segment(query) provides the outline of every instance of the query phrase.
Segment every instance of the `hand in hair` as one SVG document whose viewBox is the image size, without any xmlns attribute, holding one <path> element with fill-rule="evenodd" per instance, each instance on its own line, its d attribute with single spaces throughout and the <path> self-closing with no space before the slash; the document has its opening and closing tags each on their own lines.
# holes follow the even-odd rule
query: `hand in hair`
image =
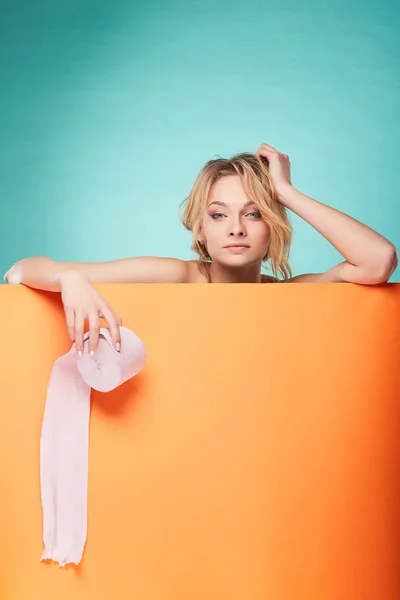
<svg viewBox="0 0 400 600">
<path fill-rule="evenodd" d="M 290 170 L 290 161 L 288 155 L 281 153 L 270 145 L 264 143 L 260 145 L 255 154 L 261 161 L 262 157 L 267 159 L 269 165 L 268 169 L 275 185 L 278 196 L 283 190 L 289 186 L 292 186 Z"/>
</svg>

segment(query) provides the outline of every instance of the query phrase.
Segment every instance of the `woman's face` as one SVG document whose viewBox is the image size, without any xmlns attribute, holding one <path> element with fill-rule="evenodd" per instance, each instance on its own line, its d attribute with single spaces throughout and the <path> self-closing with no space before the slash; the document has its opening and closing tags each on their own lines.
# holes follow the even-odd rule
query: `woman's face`
<svg viewBox="0 0 400 600">
<path fill-rule="evenodd" d="M 256 203 L 250 202 L 245 193 L 240 177 L 236 175 L 229 175 L 222 178 L 213 184 L 209 195 L 207 207 L 203 219 L 199 238 L 205 242 L 208 252 L 212 259 L 222 265 L 232 267 L 239 267 L 249 265 L 262 260 L 268 249 L 270 238 L 270 231 L 267 223 L 263 220 Z M 241 243 L 246 246 L 233 248 L 228 246 Z"/>
</svg>

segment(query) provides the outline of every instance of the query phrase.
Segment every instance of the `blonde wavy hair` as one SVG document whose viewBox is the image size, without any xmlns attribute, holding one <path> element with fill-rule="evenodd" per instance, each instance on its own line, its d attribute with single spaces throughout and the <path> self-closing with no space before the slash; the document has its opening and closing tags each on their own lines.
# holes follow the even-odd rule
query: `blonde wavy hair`
<svg viewBox="0 0 400 600">
<path fill-rule="evenodd" d="M 270 242 L 267 254 L 262 258 L 262 263 L 270 262 L 271 269 L 275 278 L 279 279 L 279 274 L 283 276 L 284 281 L 292 276 L 292 272 L 289 262 L 289 256 L 292 239 L 292 228 L 286 208 L 279 201 L 273 180 L 269 174 L 268 161 L 263 157 L 258 158 L 255 154 L 247 153 L 240 153 L 228 159 L 219 158 L 208 161 L 198 175 L 188 197 L 184 199 L 179 208 L 184 207 L 183 213 L 178 215 L 185 228 L 193 233 L 191 249 L 197 254 L 199 263 L 199 270 L 209 279 L 207 267 L 212 258 L 209 254 L 205 243 L 198 240 L 199 231 L 206 208 L 210 191 L 213 184 L 224 176 L 237 175 L 241 178 L 242 185 L 248 198 L 257 203 L 262 217 L 268 224 L 270 228 Z"/>
</svg>

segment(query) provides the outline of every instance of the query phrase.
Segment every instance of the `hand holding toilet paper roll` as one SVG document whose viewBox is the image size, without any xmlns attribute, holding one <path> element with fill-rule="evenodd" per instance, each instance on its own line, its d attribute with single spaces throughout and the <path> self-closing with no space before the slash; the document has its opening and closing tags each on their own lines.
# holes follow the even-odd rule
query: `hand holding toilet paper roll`
<svg viewBox="0 0 400 600">
<path fill-rule="evenodd" d="M 107 322 L 113 341 L 113 346 L 119 351 L 121 342 L 119 326 L 122 326 L 122 320 L 109 305 L 104 298 L 93 286 L 87 275 L 80 271 L 72 270 L 68 270 L 55 275 L 61 287 L 61 298 L 63 303 L 67 327 L 71 341 L 75 343 L 78 354 L 82 355 L 84 342 L 83 335 L 84 323 L 87 318 L 90 330 L 89 339 L 89 350 L 95 351 L 97 349 L 99 332 L 99 317 L 104 318 Z"/>
<path fill-rule="evenodd" d="M 100 328 L 98 347 L 93 357 L 89 356 L 87 341 L 89 336 L 88 332 L 84 337 L 84 351 L 81 359 L 77 360 L 77 367 L 85 382 L 92 388 L 102 392 L 107 392 L 117 387 L 129 379 L 135 376 L 143 367 L 145 363 L 145 349 L 141 340 L 130 330 L 120 325 L 121 351 L 117 352 L 113 347 L 112 342 L 112 337 L 108 328 Z"/>
<path fill-rule="evenodd" d="M 41 560 L 50 559 L 57 562 L 62 566 L 68 563 L 78 564 L 82 558 L 87 532 L 88 443 L 89 438 L 90 400 L 91 388 L 104 392 L 111 391 L 139 373 L 145 365 L 146 355 L 145 348 L 140 338 L 130 330 L 120 326 L 121 348 L 119 353 L 113 348 L 111 334 L 107 328 L 100 328 L 98 345 L 95 355 L 90 357 L 88 347 L 89 332 L 85 334 L 83 356 L 79 360 L 74 343 L 68 353 L 58 359 L 53 366 L 47 392 L 40 444 L 40 469 L 44 549 Z"/>
</svg>

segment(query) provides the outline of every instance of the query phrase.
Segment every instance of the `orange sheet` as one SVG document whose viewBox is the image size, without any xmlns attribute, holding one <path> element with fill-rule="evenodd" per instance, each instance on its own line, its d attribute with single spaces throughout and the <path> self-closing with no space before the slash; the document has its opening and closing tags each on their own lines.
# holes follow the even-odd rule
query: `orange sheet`
<svg viewBox="0 0 400 600">
<path fill-rule="evenodd" d="M 111 393 L 92 392 L 89 470 L 88 539 L 81 566 L 61 569 L 53 563 L 39 563 L 43 546 L 39 475 L 39 441 L 47 385 L 54 361 L 70 347 L 59 295 L 33 290 L 23 286 L 0 286 L 0 305 L 2 318 L 0 426 L 0 600 L 103 600 L 400 600 L 400 284 L 362 286 L 349 284 L 241 285 L 97 284 L 97 288 L 123 318 L 123 324 L 139 334 L 147 349 L 147 365 L 139 375 Z"/>
</svg>

